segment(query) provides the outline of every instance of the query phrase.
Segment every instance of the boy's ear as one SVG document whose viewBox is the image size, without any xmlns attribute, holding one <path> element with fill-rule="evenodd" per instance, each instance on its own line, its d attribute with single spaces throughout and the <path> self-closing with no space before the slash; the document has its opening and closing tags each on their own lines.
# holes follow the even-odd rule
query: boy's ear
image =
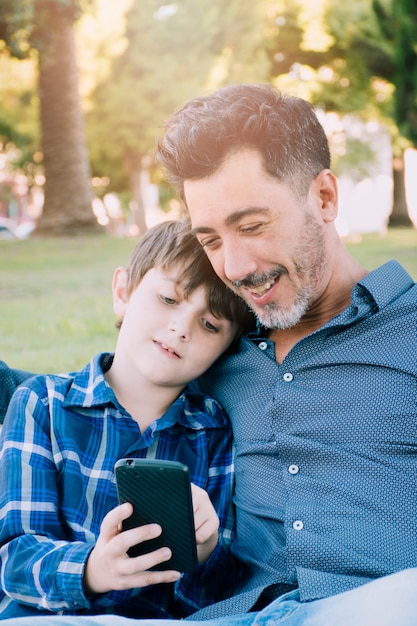
<svg viewBox="0 0 417 626">
<path fill-rule="evenodd" d="M 127 271 L 124 267 L 120 267 L 115 270 L 113 277 L 112 285 L 113 301 L 113 310 L 116 315 L 120 317 L 124 316 L 128 299 L 127 290 Z"/>
</svg>

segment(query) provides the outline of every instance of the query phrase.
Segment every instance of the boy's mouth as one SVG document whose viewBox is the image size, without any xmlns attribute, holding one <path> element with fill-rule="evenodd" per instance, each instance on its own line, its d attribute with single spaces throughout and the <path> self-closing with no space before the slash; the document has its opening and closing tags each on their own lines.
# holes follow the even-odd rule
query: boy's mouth
<svg viewBox="0 0 417 626">
<path fill-rule="evenodd" d="M 164 350 L 170 354 L 178 358 L 181 358 L 179 354 L 172 348 L 166 344 L 162 342 L 156 340 L 155 343 L 161 347 Z"/>
</svg>

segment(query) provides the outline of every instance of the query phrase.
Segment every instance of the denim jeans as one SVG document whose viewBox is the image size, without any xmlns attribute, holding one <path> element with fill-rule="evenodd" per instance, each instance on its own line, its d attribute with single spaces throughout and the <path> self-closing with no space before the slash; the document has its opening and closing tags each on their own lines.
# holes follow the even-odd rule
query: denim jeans
<svg viewBox="0 0 417 626">
<path fill-rule="evenodd" d="M 275 600 L 262 611 L 201 621 L 185 620 L 180 623 L 195 626 L 417 626 L 417 568 L 413 568 L 379 579 L 350 591 L 324 599 L 310 602 L 299 602 L 298 591 L 290 592 Z M 145 620 L 125 618 L 114 615 L 90 616 L 41 616 L 20 617 L 2 620 L 2 626 L 172 626 L 180 620 Z"/>
</svg>

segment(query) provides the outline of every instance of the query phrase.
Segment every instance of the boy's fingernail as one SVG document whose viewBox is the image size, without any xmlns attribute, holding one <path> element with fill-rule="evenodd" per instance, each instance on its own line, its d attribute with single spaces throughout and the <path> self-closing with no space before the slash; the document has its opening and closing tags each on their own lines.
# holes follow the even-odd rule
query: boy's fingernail
<svg viewBox="0 0 417 626">
<path fill-rule="evenodd" d="M 155 524 L 151 524 L 151 533 L 155 535 L 159 535 L 161 532 L 161 528 L 159 525 Z"/>
</svg>

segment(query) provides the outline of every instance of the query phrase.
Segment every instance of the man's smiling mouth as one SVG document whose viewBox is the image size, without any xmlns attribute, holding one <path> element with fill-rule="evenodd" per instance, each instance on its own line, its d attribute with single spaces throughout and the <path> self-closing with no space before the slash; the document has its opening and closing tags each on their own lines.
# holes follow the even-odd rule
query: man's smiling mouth
<svg viewBox="0 0 417 626">
<path fill-rule="evenodd" d="M 251 287 L 250 286 L 249 291 L 259 296 L 261 296 L 265 293 L 274 285 L 275 281 L 275 278 L 274 280 L 270 280 L 267 282 L 263 284 L 256 287 Z"/>
</svg>

